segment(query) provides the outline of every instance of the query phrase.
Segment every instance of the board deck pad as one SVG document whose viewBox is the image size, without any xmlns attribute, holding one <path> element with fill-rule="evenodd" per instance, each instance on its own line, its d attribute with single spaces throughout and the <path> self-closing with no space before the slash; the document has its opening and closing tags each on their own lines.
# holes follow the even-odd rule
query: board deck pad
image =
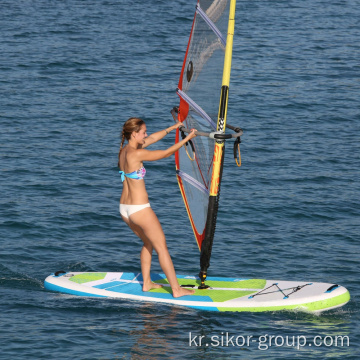
<svg viewBox="0 0 360 360">
<path fill-rule="evenodd" d="M 203 290 L 197 288 L 200 284 L 200 279 L 194 276 L 180 275 L 176 276 L 180 285 L 195 289 L 195 294 L 176 298 L 172 296 L 171 288 L 164 274 L 152 274 L 151 278 L 153 282 L 164 286 L 147 292 L 142 291 L 142 275 L 138 273 L 115 272 L 62 272 L 48 276 L 44 281 L 45 289 L 73 295 L 98 297 L 121 298 L 139 301 L 163 303 L 215 311 L 252 311 L 300 310 L 314 312 L 320 312 L 342 306 L 349 301 L 350 295 L 347 289 L 336 284 L 256 279 L 215 277 L 208 277 L 205 283 L 211 287 Z"/>
</svg>

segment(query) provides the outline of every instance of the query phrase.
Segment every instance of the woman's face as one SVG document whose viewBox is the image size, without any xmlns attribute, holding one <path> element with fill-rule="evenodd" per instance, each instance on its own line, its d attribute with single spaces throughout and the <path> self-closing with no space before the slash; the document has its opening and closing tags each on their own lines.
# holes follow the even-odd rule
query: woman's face
<svg viewBox="0 0 360 360">
<path fill-rule="evenodd" d="M 134 132 L 134 136 L 136 141 L 140 144 L 144 144 L 145 143 L 145 139 L 147 136 L 146 130 L 146 126 L 147 125 L 143 124 L 140 129 L 139 132 Z"/>
</svg>

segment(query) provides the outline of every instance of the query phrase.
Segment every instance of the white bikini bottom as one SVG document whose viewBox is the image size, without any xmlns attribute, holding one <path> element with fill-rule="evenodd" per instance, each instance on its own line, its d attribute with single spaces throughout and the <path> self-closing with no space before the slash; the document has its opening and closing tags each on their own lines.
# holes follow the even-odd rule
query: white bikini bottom
<svg viewBox="0 0 360 360">
<path fill-rule="evenodd" d="M 131 217 L 129 216 L 139 211 L 148 207 L 150 207 L 150 203 L 146 203 L 148 204 L 136 205 L 120 204 L 119 206 L 119 210 L 121 215 L 126 218 L 127 218 Z"/>
</svg>

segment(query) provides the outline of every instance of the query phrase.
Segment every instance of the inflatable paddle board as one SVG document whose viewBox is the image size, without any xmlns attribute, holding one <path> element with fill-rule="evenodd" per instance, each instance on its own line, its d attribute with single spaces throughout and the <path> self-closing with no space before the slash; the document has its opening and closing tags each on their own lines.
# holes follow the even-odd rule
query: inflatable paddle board
<svg viewBox="0 0 360 360">
<path fill-rule="evenodd" d="M 195 289 L 195 294 L 173 299 L 170 286 L 164 274 L 152 274 L 151 278 L 153 282 L 164 285 L 158 289 L 153 289 L 147 292 L 142 292 L 142 274 L 119 272 L 58 272 L 47 277 L 44 283 L 46 289 L 67 294 L 90 297 L 99 297 L 120 298 L 144 302 L 151 302 L 189 307 L 203 310 L 240 312 L 241 311 L 257 312 L 264 311 L 294 310 L 312 312 L 319 312 L 336 308 L 344 305 L 349 301 L 350 295 L 347 289 L 337 284 L 253 279 L 217 277 L 208 277 L 205 283 L 211 287 L 201 290 L 197 288 L 200 283 L 200 279 L 194 276 L 178 275 L 179 284 L 184 287 Z"/>
</svg>

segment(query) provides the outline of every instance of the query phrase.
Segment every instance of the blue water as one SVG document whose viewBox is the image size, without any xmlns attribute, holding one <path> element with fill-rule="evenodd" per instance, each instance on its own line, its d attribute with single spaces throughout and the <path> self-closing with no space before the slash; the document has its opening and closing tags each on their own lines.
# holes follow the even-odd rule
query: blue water
<svg viewBox="0 0 360 360">
<path fill-rule="evenodd" d="M 195 1 L 145 1 L 99 0 L 87 1 L 3 0 L 1 4 L 0 71 L 1 180 L 0 317 L 0 359 L 264 359 L 355 359 L 360 357 L 359 202 L 360 65 L 360 0 L 238 1 L 228 117 L 228 122 L 242 127 L 242 167 L 237 169 L 229 146 L 226 156 L 217 229 L 210 271 L 211 275 L 314 281 L 338 283 L 348 288 L 353 298 L 345 307 L 318 316 L 293 312 L 267 313 L 215 313 L 117 300 L 84 299 L 48 292 L 43 287 L 44 277 L 57 270 L 90 271 L 139 271 L 140 242 L 119 218 L 118 209 L 121 184 L 116 167 L 120 127 L 129 116 L 144 117 L 150 132 L 162 129 L 173 123 L 169 111 L 178 101 L 175 91 L 191 25 Z M 198 252 L 175 179 L 173 157 L 148 164 L 146 181 L 151 203 L 163 226 L 176 270 L 184 274 L 198 274 Z M 328 339 L 323 346 L 277 346 L 285 336 L 311 341 L 316 335 Z M 210 342 L 211 337 L 252 336 L 258 340 L 242 346 Z M 349 336 L 351 346 L 335 346 L 330 340 L 337 336 Z M 156 146 L 162 149 L 170 146 L 174 140 L 173 132 Z M 195 338 L 196 345 L 189 339 L 203 335 L 209 346 Z M 152 271 L 161 272 L 155 255 Z M 277 337 L 277 342 L 269 345 L 269 336 Z"/>
</svg>

